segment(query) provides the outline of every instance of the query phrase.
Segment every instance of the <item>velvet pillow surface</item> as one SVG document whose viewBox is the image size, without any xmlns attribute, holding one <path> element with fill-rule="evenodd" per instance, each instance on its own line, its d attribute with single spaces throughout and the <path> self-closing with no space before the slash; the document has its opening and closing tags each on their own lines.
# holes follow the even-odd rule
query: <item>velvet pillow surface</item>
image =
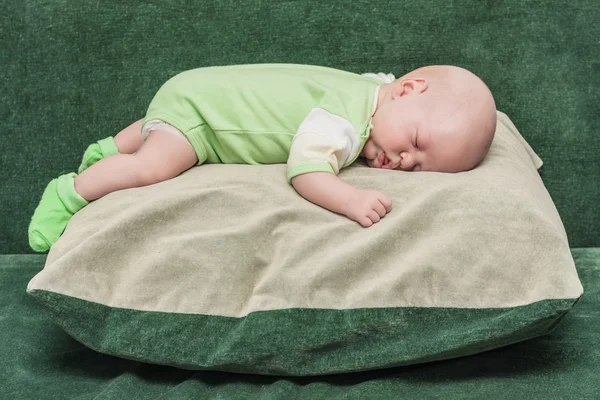
<svg viewBox="0 0 600 400">
<path fill-rule="evenodd" d="M 89 204 L 73 217 L 62 237 L 51 249 L 44 269 L 30 281 L 27 290 L 65 331 L 87 346 L 103 353 L 146 362 L 188 368 L 272 375 L 306 376 L 369 370 L 469 355 L 549 333 L 583 293 L 561 219 L 537 171 L 542 163 L 505 114 L 499 112 L 496 136 L 488 155 L 476 169 L 461 173 L 408 172 L 370 169 L 360 162 L 341 171 L 340 178 L 357 187 L 378 189 L 393 198 L 393 211 L 369 229 L 302 199 L 286 181 L 286 165 L 204 165 L 195 167 L 175 179 L 155 185 L 119 191 Z"/>
</svg>

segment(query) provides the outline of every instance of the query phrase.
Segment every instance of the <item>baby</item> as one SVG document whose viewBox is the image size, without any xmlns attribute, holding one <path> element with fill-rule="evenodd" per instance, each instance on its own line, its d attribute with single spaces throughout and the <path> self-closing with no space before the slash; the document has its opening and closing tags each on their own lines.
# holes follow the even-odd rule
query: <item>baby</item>
<svg viewBox="0 0 600 400">
<path fill-rule="evenodd" d="M 430 66 L 417 69 L 395 80 L 370 74 L 361 75 L 329 68 L 303 65 L 266 64 L 200 68 L 184 72 L 167 81 L 156 94 L 144 119 L 136 122 L 117 134 L 89 146 L 77 174 L 69 173 L 52 180 L 46 188 L 32 218 L 29 229 L 29 244 L 35 251 L 46 251 L 59 239 L 72 215 L 92 201 L 118 190 L 154 184 L 174 178 L 191 167 L 205 163 L 267 164 L 288 163 L 287 179 L 302 197 L 333 212 L 344 215 L 365 227 L 376 223 L 393 209 L 391 199 L 379 191 L 355 188 L 337 177 L 340 170 L 362 156 L 370 167 L 408 171 L 460 172 L 474 168 L 486 155 L 495 133 L 496 113 L 494 100 L 488 88 L 477 76 L 462 68 L 450 66 Z"/>
</svg>

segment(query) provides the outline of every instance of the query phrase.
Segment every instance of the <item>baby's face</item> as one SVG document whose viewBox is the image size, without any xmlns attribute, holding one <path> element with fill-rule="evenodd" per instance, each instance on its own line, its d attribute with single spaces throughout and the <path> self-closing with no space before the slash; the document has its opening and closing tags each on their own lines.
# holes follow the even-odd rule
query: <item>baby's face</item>
<svg viewBox="0 0 600 400">
<path fill-rule="evenodd" d="M 454 121 L 433 121 L 429 119 L 424 111 L 422 102 L 413 101 L 414 95 L 409 95 L 381 104 L 374 115 L 372 121 L 373 126 L 370 136 L 361 153 L 370 167 L 388 169 L 399 169 L 407 171 L 422 171 L 457 172 L 472 168 L 469 162 L 472 157 L 468 157 L 468 134 L 463 132 L 452 132 L 452 128 L 457 125 Z"/>
<path fill-rule="evenodd" d="M 440 101 L 432 104 L 419 88 L 419 83 L 415 82 L 406 89 L 396 89 L 391 85 L 383 85 L 380 89 L 378 105 L 371 121 L 373 126 L 368 139 L 361 153 L 371 168 L 397 169 L 411 171 L 461 172 L 474 168 L 488 151 L 477 127 L 479 123 L 465 115 L 455 112 L 429 112 L 433 110 L 440 110 Z"/>
</svg>

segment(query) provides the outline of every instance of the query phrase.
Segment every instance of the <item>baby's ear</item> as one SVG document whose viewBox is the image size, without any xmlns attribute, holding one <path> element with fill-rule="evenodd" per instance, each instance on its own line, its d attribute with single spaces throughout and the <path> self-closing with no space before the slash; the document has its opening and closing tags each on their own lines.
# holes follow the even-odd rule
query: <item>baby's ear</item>
<svg viewBox="0 0 600 400">
<path fill-rule="evenodd" d="M 428 81 L 424 78 L 403 78 L 394 82 L 395 87 L 393 93 L 399 97 L 412 94 L 420 94 L 426 91 L 428 87 Z"/>
</svg>

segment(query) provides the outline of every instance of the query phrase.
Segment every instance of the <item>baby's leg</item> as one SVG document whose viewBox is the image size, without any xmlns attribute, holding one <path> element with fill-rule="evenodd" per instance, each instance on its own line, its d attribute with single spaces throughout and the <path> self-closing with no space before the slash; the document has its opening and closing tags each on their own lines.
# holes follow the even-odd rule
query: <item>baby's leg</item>
<svg viewBox="0 0 600 400">
<path fill-rule="evenodd" d="M 144 142 L 141 134 L 141 130 L 143 123 L 143 119 L 135 122 L 121 131 L 114 137 L 107 137 L 89 145 L 85 152 L 80 165 L 78 169 L 78 173 L 82 173 L 86 169 L 100 160 L 107 157 L 117 154 L 131 154 L 137 152 Z"/>
<path fill-rule="evenodd" d="M 136 154 L 117 154 L 100 160 L 78 175 L 72 173 L 63 175 L 51 181 L 45 189 L 39 204 L 34 212 L 28 230 L 30 246 L 37 251 L 46 251 L 60 238 L 72 215 L 92 201 L 117 190 L 148 185 L 173 178 L 196 164 L 198 160 L 195 152 L 189 142 L 169 132 L 157 130 L 152 132 Z"/>
<path fill-rule="evenodd" d="M 169 132 L 157 130 L 151 132 L 147 139 L 135 154 L 119 154 L 100 160 L 75 178 L 75 191 L 82 197 L 88 201 L 97 199 L 117 190 L 154 184 L 173 178 L 195 165 L 198 161 L 197 156 L 192 146 L 187 142 Z"/>
<path fill-rule="evenodd" d="M 114 141 L 118 150 L 122 154 L 132 154 L 138 151 L 144 142 L 141 133 L 144 119 L 140 119 L 119 132 L 114 138 Z"/>
</svg>

